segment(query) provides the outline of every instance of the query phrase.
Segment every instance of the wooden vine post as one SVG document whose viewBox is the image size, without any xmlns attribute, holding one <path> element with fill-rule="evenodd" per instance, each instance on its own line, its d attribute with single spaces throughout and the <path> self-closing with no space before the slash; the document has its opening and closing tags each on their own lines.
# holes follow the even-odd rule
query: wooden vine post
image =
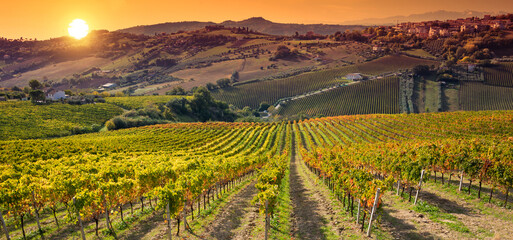
<svg viewBox="0 0 513 240">
<path fill-rule="evenodd" d="M 415 198 L 414 205 L 416 205 L 418 198 L 419 193 L 422 186 L 424 171 L 425 170 L 422 170 L 419 183 L 419 186 L 417 190 Z"/>
<path fill-rule="evenodd" d="M 461 192 L 463 180 L 463 171 L 461 171 L 460 176 L 460 180 L 459 187 L 458 191 Z"/>
<path fill-rule="evenodd" d="M 358 199 L 358 206 L 357 215 L 356 222 L 358 225 L 359 221 L 360 211 L 361 201 L 362 200 Z"/>
<path fill-rule="evenodd" d="M 377 206 L 380 194 L 380 188 L 378 188 L 376 192 L 375 200 L 373 206 L 369 220 L 369 223 L 367 231 L 367 236 L 370 236 L 371 228 L 374 215 L 376 211 Z"/>
<path fill-rule="evenodd" d="M 268 240 L 269 221 L 268 203 L 268 200 L 266 200 L 265 205 L 265 240 Z"/>
<path fill-rule="evenodd" d="M 39 219 L 39 211 L 37 207 L 35 199 L 35 194 L 33 190 L 32 192 L 32 196 L 33 206 L 35 211 L 37 226 L 38 226 L 38 230 L 41 236 L 41 239 L 44 239 L 43 230 L 42 231 Z"/>
<path fill-rule="evenodd" d="M 86 240 L 85 233 L 83 227 L 82 220 L 81 222 L 80 212 L 78 208 L 77 209 L 77 216 L 81 232 L 82 240 Z M 76 208 L 76 200 L 74 196 L 73 199 L 73 204 Z"/>
<path fill-rule="evenodd" d="M 169 201 L 166 205 L 167 221 L 167 225 L 169 237 L 169 240 L 172 240 L 172 232 L 171 225 L 170 210 L 170 206 Z"/>
<path fill-rule="evenodd" d="M 5 234 L 7 240 L 10 240 L 9 232 L 8 230 L 2 214 L 2 209 L 0 209 L 0 221 L 2 222 L 2 226 L 4 230 Z"/>
<path fill-rule="evenodd" d="M 107 204 L 106 197 L 105 199 L 105 194 L 102 194 L 104 206 L 105 207 L 106 219 L 107 228 L 113 233 L 114 230 L 111 228 L 110 223 L 109 212 L 110 210 Z"/>
</svg>

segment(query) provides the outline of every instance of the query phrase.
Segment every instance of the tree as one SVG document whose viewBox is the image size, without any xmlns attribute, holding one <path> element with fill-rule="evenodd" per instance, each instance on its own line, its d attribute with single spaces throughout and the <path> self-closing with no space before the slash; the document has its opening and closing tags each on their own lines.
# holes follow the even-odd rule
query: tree
<svg viewBox="0 0 513 240">
<path fill-rule="evenodd" d="M 261 112 L 267 110 L 270 106 L 270 104 L 266 102 L 261 102 L 259 108 L 258 112 L 259 111 Z"/>
<path fill-rule="evenodd" d="M 30 94 L 31 100 L 34 103 L 40 103 L 45 101 L 46 100 L 45 96 L 44 91 L 40 90 L 33 90 L 29 92 L 31 93 Z"/>
<path fill-rule="evenodd" d="M 224 79 L 220 79 L 216 81 L 216 82 L 219 87 L 219 88 L 223 88 L 231 86 L 230 85 L 230 80 L 226 78 L 222 78 Z"/>
<path fill-rule="evenodd" d="M 279 45 L 281 46 L 278 46 L 277 50 L 274 55 L 274 59 L 280 59 L 288 57 L 291 55 L 291 51 L 290 50 L 287 46 L 283 45 Z"/>
<path fill-rule="evenodd" d="M 207 83 L 206 86 L 207 89 L 210 90 L 214 90 L 216 87 L 216 85 L 212 83 Z"/>
<path fill-rule="evenodd" d="M 413 68 L 413 72 L 415 75 L 422 76 L 428 75 L 430 73 L 429 66 L 427 65 L 418 65 Z"/>
<path fill-rule="evenodd" d="M 239 81 L 239 73 L 238 71 L 234 71 L 231 76 L 231 82 L 234 83 Z"/>
<path fill-rule="evenodd" d="M 32 90 L 42 89 L 43 87 L 43 86 L 38 80 L 34 79 L 32 80 L 30 80 L 29 85 Z"/>
<path fill-rule="evenodd" d="M 166 95 L 186 95 L 186 91 L 180 86 L 178 86 L 174 87 L 171 91 L 166 92 Z"/>
</svg>

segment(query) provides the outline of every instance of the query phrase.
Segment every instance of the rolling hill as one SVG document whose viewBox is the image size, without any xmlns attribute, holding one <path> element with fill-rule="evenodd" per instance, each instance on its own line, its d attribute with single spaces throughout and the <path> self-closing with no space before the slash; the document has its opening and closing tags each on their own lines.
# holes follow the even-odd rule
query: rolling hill
<svg viewBox="0 0 513 240">
<path fill-rule="evenodd" d="M 174 22 L 151 25 L 138 26 L 119 30 L 118 31 L 127 33 L 151 35 L 163 33 L 175 33 L 181 31 L 190 31 L 200 29 L 212 25 L 221 25 L 227 27 L 241 28 L 245 27 L 258 32 L 273 35 L 286 35 L 288 36 L 293 35 L 297 32 L 300 34 L 304 34 L 311 31 L 323 35 L 333 34 L 336 32 L 343 32 L 347 30 L 363 30 L 365 27 L 361 25 L 341 25 L 319 24 L 305 24 L 283 23 L 276 23 L 265 19 L 261 17 L 254 17 L 240 21 L 225 21 L 220 23 L 208 22 Z"/>
</svg>

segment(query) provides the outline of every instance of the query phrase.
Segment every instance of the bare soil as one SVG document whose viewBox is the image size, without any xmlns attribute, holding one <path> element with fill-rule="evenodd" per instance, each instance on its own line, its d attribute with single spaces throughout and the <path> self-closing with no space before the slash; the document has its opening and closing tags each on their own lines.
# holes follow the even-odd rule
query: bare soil
<svg viewBox="0 0 513 240">
<path fill-rule="evenodd" d="M 251 204 L 251 201 L 257 193 L 257 189 L 255 188 L 256 180 L 251 183 L 234 196 L 232 198 L 216 217 L 214 221 L 205 227 L 205 232 L 201 233 L 200 239 L 246 239 L 250 238 L 251 228 L 255 226 L 254 220 L 258 217 L 258 208 Z M 236 230 L 243 225 L 243 230 L 237 232 Z"/>
</svg>

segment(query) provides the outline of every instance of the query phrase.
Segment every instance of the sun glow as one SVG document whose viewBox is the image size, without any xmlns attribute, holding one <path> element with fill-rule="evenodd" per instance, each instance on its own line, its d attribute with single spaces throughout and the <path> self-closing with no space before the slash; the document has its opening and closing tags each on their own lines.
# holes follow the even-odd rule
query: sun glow
<svg viewBox="0 0 513 240">
<path fill-rule="evenodd" d="M 85 21 L 81 19 L 74 19 L 69 25 L 68 32 L 70 36 L 76 39 L 81 39 L 88 35 L 89 31 L 89 27 Z"/>
</svg>

